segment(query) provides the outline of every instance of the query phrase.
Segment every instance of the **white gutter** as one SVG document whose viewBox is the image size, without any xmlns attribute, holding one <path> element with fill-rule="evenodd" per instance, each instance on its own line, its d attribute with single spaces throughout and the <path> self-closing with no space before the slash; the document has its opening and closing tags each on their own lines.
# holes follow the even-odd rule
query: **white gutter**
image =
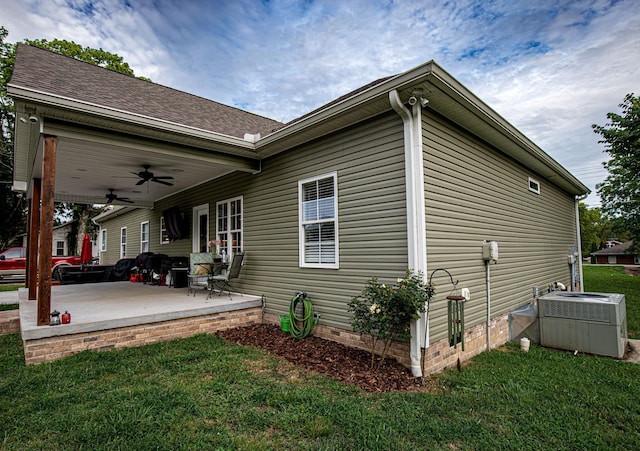
<svg viewBox="0 0 640 451">
<path fill-rule="evenodd" d="M 134 124 L 149 128 L 221 143 L 252 151 L 255 151 L 255 144 L 244 139 L 170 121 L 156 118 L 115 108 L 48 93 L 25 87 L 9 84 L 7 87 L 8 95 L 20 101 L 42 104 L 49 108 L 59 108 L 93 116 L 109 118 L 116 121 Z"/>
<path fill-rule="evenodd" d="M 421 273 L 424 281 L 427 268 L 425 207 L 421 120 L 421 106 L 419 102 L 414 102 L 412 113 L 402 104 L 397 90 L 389 91 L 389 99 L 392 107 L 402 118 L 404 126 L 404 140 L 405 162 L 407 226 L 407 252 L 409 269 Z M 428 328 L 428 318 L 424 317 L 412 322 L 411 327 L 410 352 L 411 370 L 414 377 L 422 377 L 421 362 L 421 338 L 425 336 L 424 327 Z M 428 347 L 428 343 L 424 343 L 423 347 Z"/>
</svg>

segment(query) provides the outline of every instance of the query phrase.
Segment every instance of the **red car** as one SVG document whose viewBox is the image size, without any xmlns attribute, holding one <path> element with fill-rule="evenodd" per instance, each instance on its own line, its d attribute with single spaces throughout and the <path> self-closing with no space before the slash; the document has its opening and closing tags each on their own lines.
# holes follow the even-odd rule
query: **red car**
<svg viewBox="0 0 640 451">
<path fill-rule="evenodd" d="M 26 247 L 14 247 L 6 250 L 0 254 L 0 278 L 8 276 L 18 276 L 25 277 L 26 265 Z M 81 265 L 82 262 L 79 256 L 52 256 L 52 273 L 54 279 L 58 279 L 57 274 L 57 268 L 62 265 Z"/>
</svg>

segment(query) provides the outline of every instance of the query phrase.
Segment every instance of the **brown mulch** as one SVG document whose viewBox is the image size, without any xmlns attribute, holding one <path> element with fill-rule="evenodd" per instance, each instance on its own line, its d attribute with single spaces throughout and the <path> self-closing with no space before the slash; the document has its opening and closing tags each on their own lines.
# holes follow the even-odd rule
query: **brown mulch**
<svg viewBox="0 0 640 451">
<path fill-rule="evenodd" d="M 370 371 L 370 353 L 317 337 L 311 336 L 301 339 L 295 339 L 275 325 L 258 324 L 217 332 L 218 336 L 232 343 L 265 349 L 273 354 L 284 358 L 295 365 L 316 373 L 322 374 L 346 383 L 353 384 L 369 392 L 416 391 L 433 390 L 438 384 L 434 379 L 413 377 L 409 370 L 390 357 L 376 371 Z"/>
</svg>

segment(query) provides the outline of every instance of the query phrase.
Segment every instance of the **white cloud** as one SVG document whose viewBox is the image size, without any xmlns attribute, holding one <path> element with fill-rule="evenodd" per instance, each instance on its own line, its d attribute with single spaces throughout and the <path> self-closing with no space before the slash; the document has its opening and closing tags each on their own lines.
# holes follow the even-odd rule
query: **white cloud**
<svg viewBox="0 0 640 451">
<path fill-rule="evenodd" d="M 445 2 L 398 0 L 374 2 L 366 0 L 312 2 L 304 0 L 236 1 L 168 0 L 68 0 L 0 0 L 5 27 L 9 28 L 11 42 L 26 38 L 69 39 L 89 47 L 100 47 L 123 56 L 136 73 L 172 87 L 286 122 L 379 77 L 403 72 L 432 58 L 592 188 L 606 176 L 600 164 L 606 156 L 590 124 L 605 122 L 607 112 L 615 110 L 625 95 L 637 88 L 640 41 L 640 2 L 629 0 L 552 1 L 466 0 Z"/>
</svg>

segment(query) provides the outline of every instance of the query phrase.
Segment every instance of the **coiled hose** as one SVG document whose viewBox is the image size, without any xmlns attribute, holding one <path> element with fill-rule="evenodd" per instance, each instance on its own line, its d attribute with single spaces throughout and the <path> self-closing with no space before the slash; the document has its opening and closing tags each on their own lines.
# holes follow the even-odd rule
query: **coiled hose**
<svg viewBox="0 0 640 451">
<path fill-rule="evenodd" d="M 311 302 L 307 297 L 307 292 L 298 292 L 293 298 L 290 305 L 290 333 L 293 338 L 304 338 L 310 334 L 314 326 L 315 319 L 314 317 L 313 306 Z M 302 316 L 300 317 L 296 316 L 296 308 L 298 303 L 302 303 Z"/>
</svg>

